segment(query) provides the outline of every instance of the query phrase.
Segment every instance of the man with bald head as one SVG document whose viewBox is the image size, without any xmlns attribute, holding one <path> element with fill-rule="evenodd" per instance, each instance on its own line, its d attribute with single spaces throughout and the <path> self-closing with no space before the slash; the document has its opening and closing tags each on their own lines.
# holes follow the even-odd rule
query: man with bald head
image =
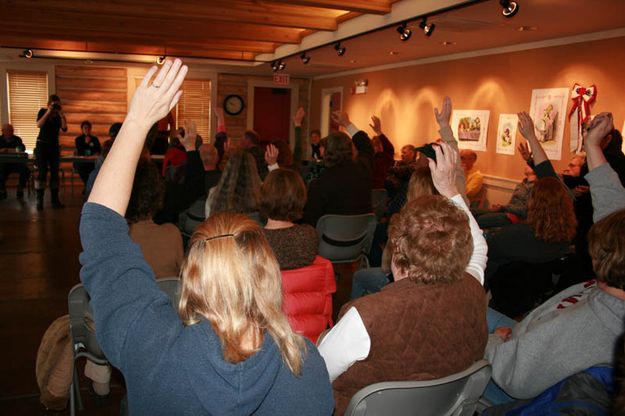
<svg viewBox="0 0 625 416">
<path fill-rule="evenodd" d="M 23 196 L 23 190 L 30 176 L 30 171 L 26 163 L 0 163 L 0 199 L 8 198 L 5 186 L 6 178 L 13 172 L 19 173 L 19 179 L 17 191 L 17 197 L 21 199 Z M 17 152 L 25 152 L 26 149 L 20 137 L 14 135 L 14 130 L 12 124 L 2 124 L 0 140 L 0 152 L 4 153 Z"/>
</svg>

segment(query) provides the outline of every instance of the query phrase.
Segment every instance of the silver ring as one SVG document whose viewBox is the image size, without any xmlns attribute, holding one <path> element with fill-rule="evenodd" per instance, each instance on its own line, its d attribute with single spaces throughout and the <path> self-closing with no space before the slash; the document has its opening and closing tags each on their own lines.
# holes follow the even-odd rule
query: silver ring
<svg viewBox="0 0 625 416">
<path fill-rule="evenodd" d="M 160 88 L 160 85 L 156 85 L 152 84 L 152 86 L 156 88 Z"/>
</svg>

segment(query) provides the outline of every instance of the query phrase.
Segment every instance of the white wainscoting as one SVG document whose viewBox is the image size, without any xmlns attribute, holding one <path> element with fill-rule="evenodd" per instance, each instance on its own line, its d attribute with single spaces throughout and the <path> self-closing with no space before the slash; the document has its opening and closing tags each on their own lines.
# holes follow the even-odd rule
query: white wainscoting
<svg viewBox="0 0 625 416">
<path fill-rule="evenodd" d="M 514 189 L 521 180 L 522 179 L 512 179 L 490 175 L 484 175 L 484 183 L 487 189 L 487 198 L 490 205 L 497 204 L 503 205 L 508 203 Z"/>
</svg>

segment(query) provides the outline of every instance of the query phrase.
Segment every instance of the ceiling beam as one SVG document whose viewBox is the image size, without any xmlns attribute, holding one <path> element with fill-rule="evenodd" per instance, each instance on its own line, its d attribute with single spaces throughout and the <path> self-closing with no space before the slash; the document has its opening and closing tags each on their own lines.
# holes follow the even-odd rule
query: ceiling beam
<svg viewBox="0 0 625 416">
<path fill-rule="evenodd" d="M 20 11 L 24 14 L 43 13 L 65 13 L 68 19 L 80 19 L 88 22 L 97 16 L 110 18 L 109 25 L 121 16 L 128 18 L 161 20 L 167 27 L 176 21 L 189 23 L 201 21 L 204 25 L 209 25 L 213 22 L 227 22 L 241 24 L 265 25 L 316 30 L 335 30 L 337 26 L 336 18 L 344 12 L 287 4 L 268 3 L 246 0 L 235 0 L 221 3 L 205 2 L 196 4 L 189 2 L 179 2 L 173 7 L 165 3 L 162 7 L 154 7 L 153 2 L 118 2 L 113 8 L 109 2 L 93 0 L 82 1 L 64 0 L 20 1 L 19 5 L 3 0 L 3 12 L 12 18 L 20 17 L 16 14 Z"/>
<path fill-rule="evenodd" d="M 294 5 L 307 6 L 321 8 L 325 8 L 370 14 L 375 14 L 382 15 L 391 11 L 391 3 L 387 0 L 271 0 L 272 2 L 279 3 L 286 3 Z"/>
</svg>

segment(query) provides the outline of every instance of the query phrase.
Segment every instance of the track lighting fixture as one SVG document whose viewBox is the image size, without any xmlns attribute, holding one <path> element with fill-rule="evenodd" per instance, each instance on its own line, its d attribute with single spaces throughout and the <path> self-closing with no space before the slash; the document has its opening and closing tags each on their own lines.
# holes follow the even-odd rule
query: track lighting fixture
<svg viewBox="0 0 625 416">
<path fill-rule="evenodd" d="M 33 53 L 32 49 L 25 49 L 22 54 L 21 56 L 25 58 L 29 59 L 33 57 Z"/>
<path fill-rule="evenodd" d="M 407 28 L 407 22 L 403 22 L 398 28 L 397 26 L 397 31 L 400 35 L 400 40 L 402 41 L 406 41 L 411 38 L 412 33 L 411 29 Z"/>
<path fill-rule="evenodd" d="M 276 72 L 280 70 L 284 70 L 286 67 L 286 63 L 285 63 L 281 60 L 276 60 L 272 62 L 271 65 L 273 71 Z"/>
<path fill-rule="evenodd" d="M 303 64 L 307 65 L 310 61 L 311 57 L 306 55 L 306 52 L 303 52 L 300 56 L 300 58 Z"/>
<path fill-rule="evenodd" d="M 420 28 L 423 29 L 425 35 L 429 37 L 430 36 L 431 36 L 436 26 L 434 23 L 428 24 L 427 21 L 427 17 L 424 17 L 419 25 Z"/>
<path fill-rule="evenodd" d="M 502 13 L 504 17 L 509 18 L 510 18 L 517 14 L 519 7 L 518 3 L 516 1 L 504 0 L 500 0 L 499 2 L 502 8 L 503 8 Z"/>
<path fill-rule="evenodd" d="M 343 56 L 344 55 L 346 51 L 346 47 L 342 46 L 340 41 L 335 43 L 334 48 L 339 56 Z"/>
<path fill-rule="evenodd" d="M 156 58 L 156 62 L 158 65 L 162 65 L 164 64 L 166 60 L 166 56 L 164 55 L 163 55 Z"/>
</svg>

